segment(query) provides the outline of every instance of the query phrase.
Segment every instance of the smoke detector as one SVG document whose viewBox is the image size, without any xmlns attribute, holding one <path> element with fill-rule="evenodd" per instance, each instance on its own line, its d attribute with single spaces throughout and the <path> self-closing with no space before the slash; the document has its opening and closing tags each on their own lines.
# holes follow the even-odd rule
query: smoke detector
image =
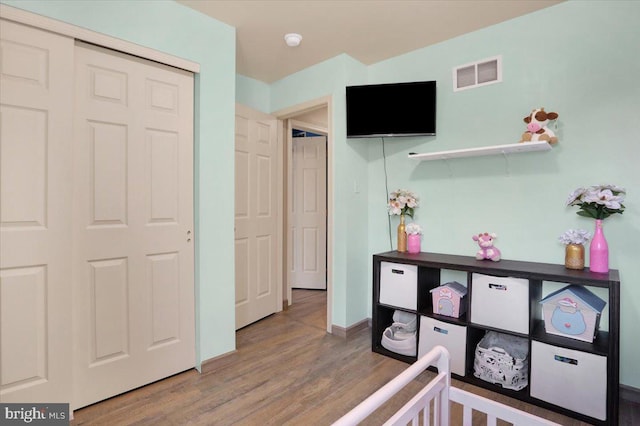
<svg viewBox="0 0 640 426">
<path fill-rule="evenodd" d="M 300 34 L 294 33 L 287 33 L 289 34 L 285 34 L 284 39 L 287 45 L 291 47 L 295 47 L 299 45 L 301 43 L 302 37 Z"/>
</svg>

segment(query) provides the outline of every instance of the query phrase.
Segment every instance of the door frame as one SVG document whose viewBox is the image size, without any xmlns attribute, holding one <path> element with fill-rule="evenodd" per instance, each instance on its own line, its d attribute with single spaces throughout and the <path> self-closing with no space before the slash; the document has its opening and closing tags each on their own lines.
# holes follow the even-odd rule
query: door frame
<svg viewBox="0 0 640 426">
<path fill-rule="evenodd" d="M 287 196 L 283 198 L 284 207 L 283 223 L 288 225 L 288 217 L 289 199 L 292 188 L 290 180 L 292 173 L 291 167 L 292 163 L 292 123 L 296 124 L 295 128 L 326 134 L 327 141 L 326 152 L 327 161 L 326 166 L 327 177 L 326 188 L 327 207 L 326 252 L 326 278 L 327 298 L 326 331 L 331 334 L 332 330 L 333 274 L 333 213 L 334 209 L 333 204 L 334 193 L 333 176 L 333 97 L 329 95 L 273 112 L 272 115 L 284 122 L 283 131 L 286 135 L 285 174 L 283 181 Z M 295 117 L 322 108 L 327 108 L 327 127 L 316 126 L 295 120 Z M 289 264 L 289 245 L 288 236 L 284 236 L 283 241 L 286 245 L 283 252 L 283 267 L 287 269 L 286 279 L 283 283 L 283 294 L 287 294 L 287 305 L 291 304 L 291 294 Z M 284 232 L 289 233 L 286 225 Z"/>
</svg>

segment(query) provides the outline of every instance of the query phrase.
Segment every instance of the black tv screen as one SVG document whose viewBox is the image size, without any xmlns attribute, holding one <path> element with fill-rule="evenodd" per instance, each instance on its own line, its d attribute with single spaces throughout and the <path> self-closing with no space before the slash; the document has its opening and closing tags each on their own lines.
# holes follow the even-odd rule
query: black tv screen
<svg viewBox="0 0 640 426">
<path fill-rule="evenodd" d="M 401 136 L 436 135 L 436 81 L 431 81 L 351 86 L 346 87 L 346 110 L 347 138 L 366 137 Z"/>
</svg>

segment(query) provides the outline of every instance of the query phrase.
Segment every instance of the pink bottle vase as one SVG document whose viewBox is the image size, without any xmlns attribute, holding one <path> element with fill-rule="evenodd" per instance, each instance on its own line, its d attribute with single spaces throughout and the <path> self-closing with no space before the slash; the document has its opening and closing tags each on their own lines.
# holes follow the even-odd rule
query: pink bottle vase
<svg viewBox="0 0 640 426">
<path fill-rule="evenodd" d="M 408 236 L 407 234 L 408 252 L 411 253 L 419 253 L 421 250 L 421 235 L 417 234 L 409 234 Z"/>
<path fill-rule="evenodd" d="M 596 227 L 594 236 L 590 244 L 590 265 L 589 267 L 590 271 L 600 273 L 606 273 L 609 271 L 608 254 L 608 245 L 602 229 L 602 220 L 597 219 L 596 222 Z"/>
</svg>

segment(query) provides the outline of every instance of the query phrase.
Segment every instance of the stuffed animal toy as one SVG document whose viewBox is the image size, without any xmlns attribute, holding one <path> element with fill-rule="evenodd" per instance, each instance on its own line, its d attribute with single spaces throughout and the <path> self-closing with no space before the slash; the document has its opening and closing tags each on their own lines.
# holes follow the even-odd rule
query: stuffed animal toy
<svg viewBox="0 0 640 426">
<path fill-rule="evenodd" d="M 558 140 L 553 131 L 546 127 L 551 120 L 556 120 L 559 115 L 555 112 L 545 112 L 543 107 L 532 111 L 531 114 L 524 118 L 524 122 L 527 123 L 527 131 L 523 134 L 520 142 L 537 141 L 546 141 L 551 144 L 555 144 Z"/>
<path fill-rule="evenodd" d="M 473 240 L 478 242 L 480 249 L 476 254 L 476 259 L 479 260 L 489 259 L 498 262 L 501 258 L 501 253 L 499 249 L 493 246 L 493 242 L 498 236 L 494 233 L 488 234 L 490 233 L 485 232 L 480 234 L 471 236 Z"/>
</svg>

